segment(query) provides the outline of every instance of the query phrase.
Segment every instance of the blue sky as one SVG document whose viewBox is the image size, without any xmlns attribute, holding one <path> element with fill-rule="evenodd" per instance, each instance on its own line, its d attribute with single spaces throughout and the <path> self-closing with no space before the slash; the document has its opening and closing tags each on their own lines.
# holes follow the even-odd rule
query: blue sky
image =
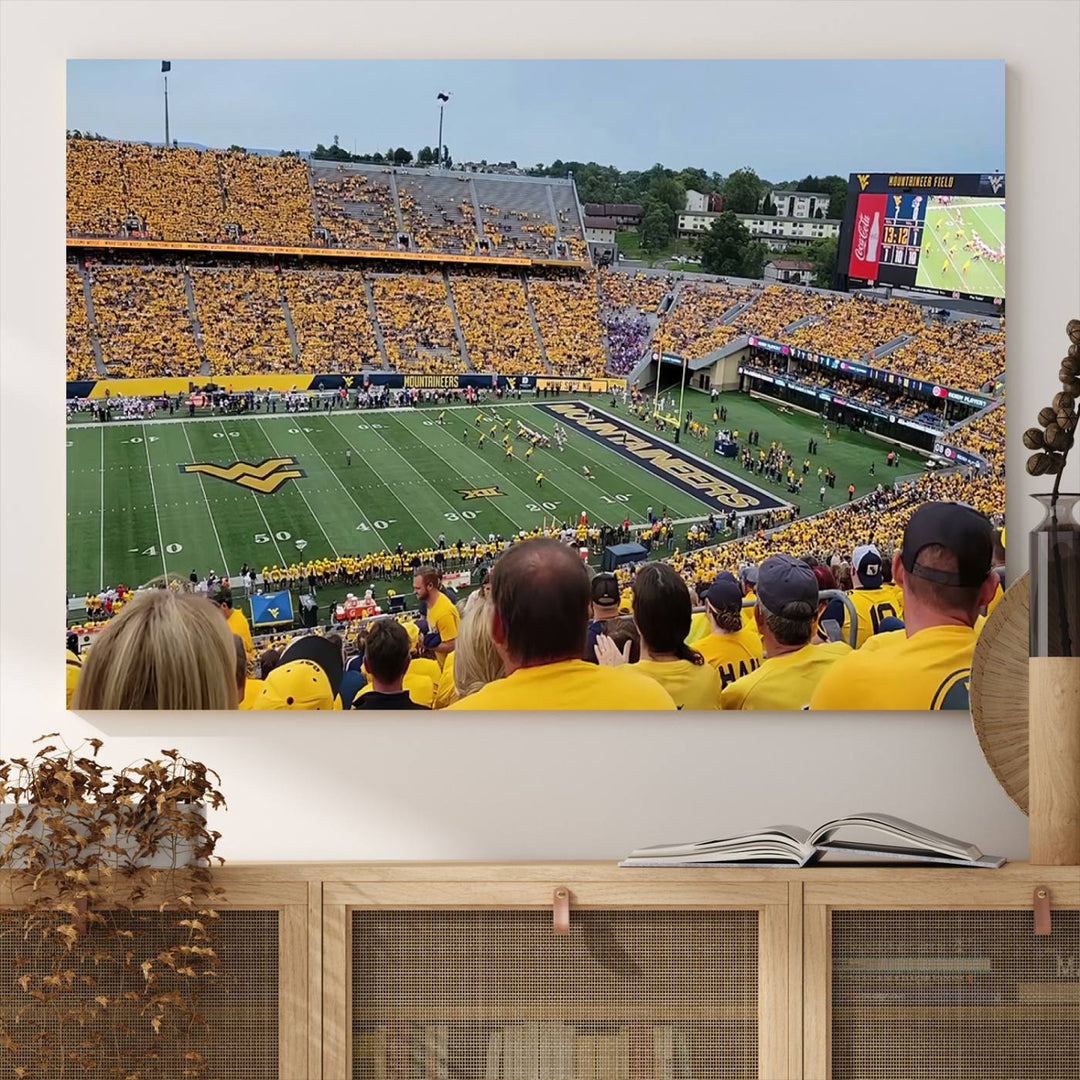
<svg viewBox="0 0 1080 1080">
<path fill-rule="evenodd" d="M 726 174 L 747 164 L 770 181 L 857 171 L 928 171 L 985 172 L 1004 169 L 1004 64 L 999 61 L 741 61 L 194 61 L 173 57 L 169 82 L 170 136 L 219 148 L 235 143 L 253 148 L 309 150 L 337 135 L 346 150 L 372 151 L 400 145 L 414 151 L 438 141 L 437 91 L 451 91 L 443 137 L 455 160 L 515 160 L 522 166 L 563 158 L 644 170 L 658 161 L 674 169 L 690 165 Z M 163 139 L 163 101 L 159 59 L 142 61 L 69 60 L 66 126 L 128 140 Z"/>
</svg>

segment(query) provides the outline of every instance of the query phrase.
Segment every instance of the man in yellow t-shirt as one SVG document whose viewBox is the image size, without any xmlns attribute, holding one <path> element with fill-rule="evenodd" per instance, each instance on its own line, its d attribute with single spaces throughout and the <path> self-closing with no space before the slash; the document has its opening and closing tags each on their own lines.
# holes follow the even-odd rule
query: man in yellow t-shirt
<svg viewBox="0 0 1080 1080">
<path fill-rule="evenodd" d="M 989 602 L 998 586 L 998 577 L 991 571 L 992 531 L 987 517 L 963 503 L 926 503 L 909 518 L 900 552 L 893 557 L 893 575 L 904 594 L 905 630 L 879 635 L 858 652 L 835 665 L 820 681 L 810 701 L 813 710 L 966 710 L 969 706 L 968 680 L 977 634 L 975 628 L 980 608 Z"/>
<path fill-rule="evenodd" d="M 853 554 L 852 574 L 855 587 L 848 594 L 857 615 L 856 648 L 861 648 L 877 631 L 885 618 L 903 619 L 903 604 L 897 598 L 895 588 L 884 584 L 882 570 L 882 555 L 873 544 L 857 546 Z M 841 640 L 848 640 L 850 624 L 850 615 L 845 604 Z"/>
<path fill-rule="evenodd" d="M 251 662 L 254 656 L 254 648 L 250 628 L 246 617 L 241 610 L 233 607 L 231 589 L 224 587 L 218 587 L 212 595 L 212 601 L 222 612 L 225 617 L 229 630 L 241 640 L 247 662 Z"/>
<path fill-rule="evenodd" d="M 763 659 L 762 640 L 756 629 L 743 626 L 741 614 L 742 591 L 736 579 L 729 572 L 721 572 L 704 595 L 706 614 L 710 630 L 707 635 L 691 644 L 719 674 L 722 688 L 760 667 Z"/>
<path fill-rule="evenodd" d="M 721 694 L 721 708 L 726 709 L 757 710 L 798 710 L 807 707 L 815 687 L 828 669 L 851 650 L 842 641 L 818 646 L 812 643 L 815 625 L 824 603 L 819 600 L 817 578 L 807 564 L 786 554 L 777 554 L 766 559 L 759 568 L 755 620 L 763 639 L 765 659 L 760 667 L 726 686 Z"/>
<path fill-rule="evenodd" d="M 441 666 L 446 655 L 454 649 L 460 617 L 457 608 L 439 588 L 440 576 L 435 567 L 426 564 L 418 569 L 413 580 L 414 595 L 426 608 L 425 616 L 428 626 L 428 634 L 424 643 L 434 651 Z"/>
<path fill-rule="evenodd" d="M 448 710 L 469 711 L 477 710 L 508 711 L 527 709 L 564 710 L 675 710 L 671 695 L 653 679 L 632 670 L 631 666 L 604 667 L 582 661 L 590 601 L 590 587 L 587 572 L 577 552 L 556 540 L 540 538 L 514 544 L 497 559 L 491 572 L 492 636 L 508 674 L 450 705 Z"/>
</svg>

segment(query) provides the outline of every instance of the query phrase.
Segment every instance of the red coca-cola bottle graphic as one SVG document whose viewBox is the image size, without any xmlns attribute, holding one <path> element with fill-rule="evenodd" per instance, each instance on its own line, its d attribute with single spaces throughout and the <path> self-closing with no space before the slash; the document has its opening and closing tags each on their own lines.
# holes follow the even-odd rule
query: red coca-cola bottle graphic
<svg viewBox="0 0 1080 1080">
<path fill-rule="evenodd" d="M 870 263 L 877 263 L 880 237 L 880 214 L 875 212 L 869 233 L 867 245 L 866 261 Z"/>
</svg>

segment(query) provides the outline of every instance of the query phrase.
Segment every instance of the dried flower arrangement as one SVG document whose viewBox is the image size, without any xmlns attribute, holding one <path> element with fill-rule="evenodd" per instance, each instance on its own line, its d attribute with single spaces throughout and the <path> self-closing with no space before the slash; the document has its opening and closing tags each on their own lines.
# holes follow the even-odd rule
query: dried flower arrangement
<svg viewBox="0 0 1080 1080">
<path fill-rule="evenodd" d="M 1039 427 L 1028 428 L 1023 435 L 1024 446 L 1036 451 L 1027 461 L 1027 472 L 1032 475 L 1054 474 L 1054 484 L 1049 496 L 1034 496 L 1047 506 L 1047 518 L 1031 535 L 1031 655 L 1075 656 L 1076 645 L 1077 565 L 1076 524 L 1070 516 L 1075 493 L 1066 497 L 1064 510 L 1059 512 L 1060 487 L 1069 453 L 1074 443 L 1077 424 L 1077 400 L 1080 396 L 1080 319 L 1071 319 L 1065 328 L 1071 343 L 1058 372 L 1062 388 L 1038 415 Z"/>
<path fill-rule="evenodd" d="M 98 761 L 99 739 L 74 749 L 49 743 L 30 757 L 0 761 L 0 895 L 0 1043 L 13 1077 L 146 1080 L 208 1077 L 212 1066 L 205 1054 L 206 1018 L 200 1014 L 200 998 L 223 978 L 213 930 L 221 895 L 210 879 L 218 832 L 206 828 L 205 809 L 225 807 L 216 773 L 172 750 L 162 750 L 163 760 L 148 759 L 114 770 Z"/>
<path fill-rule="evenodd" d="M 1077 419 L 1077 400 L 1080 396 L 1080 319 L 1072 319 L 1067 325 L 1067 333 L 1071 342 L 1066 356 L 1061 363 L 1058 376 L 1063 389 L 1055 395 L 1050 406 L 1043 408 L 1038 415 L 1039 427 L 1031 427 L 1024 432 L 1023 441 L 1028 449 L 1036 451 L 1027 461 L 1027 472 L 1032 475 L 1055 474 L 1054 493 L 1057 493 L 1068 454 L 1074 442 Z"/>
</svg>

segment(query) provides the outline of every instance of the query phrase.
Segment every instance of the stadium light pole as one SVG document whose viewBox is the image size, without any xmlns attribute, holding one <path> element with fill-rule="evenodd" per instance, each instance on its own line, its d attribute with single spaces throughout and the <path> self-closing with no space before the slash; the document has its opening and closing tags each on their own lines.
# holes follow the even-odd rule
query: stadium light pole
<svg viewBox="0 0 1080 1080">
<path fill-rule="evenodd" d="M 165 126 L 165 147 L 168 148 L 170 144 L 169 131 L 168 92 L 168 87 L 167 74 L 171 69 L 171 61 L 161 61 L 161 71 L 164 81 L 164 104 Z"/>
<path fill-rule="evenodd" d="M 443 115 L 445 103 L 449 101 L 450 94 L 446 92 L 440 92 L 436 95 L 439 102 L 439 127 L 437 157 L 436 165 L 440 170 L 443 166 Z"/>
</svg>

